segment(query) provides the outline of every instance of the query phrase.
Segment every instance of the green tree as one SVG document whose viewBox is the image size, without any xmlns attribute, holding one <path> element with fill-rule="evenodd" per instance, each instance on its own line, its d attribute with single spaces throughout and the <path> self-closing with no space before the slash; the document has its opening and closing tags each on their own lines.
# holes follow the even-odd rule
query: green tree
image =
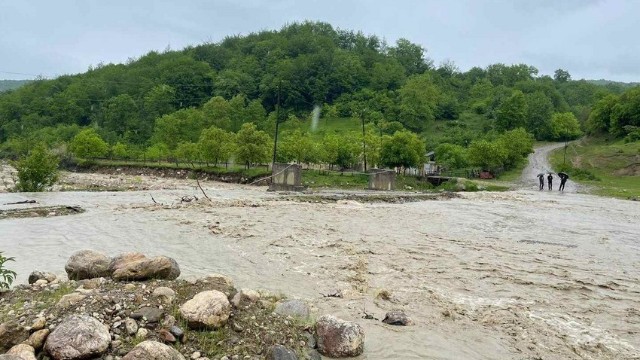
<svg viewBox="0 0 640 360">
<path fill-rule="evenodd" d="M 234 150 L 234 134 L 213 126 L 202 131 L 198 144 L 200 155 L 203 160 L 208 163 L 212 163 L 216 165 L 221 162 L 228 162 Z"/>
<path fill-rule="evenodd" d="M 109 147 L 108 145 L 93 128 L 89 128 L 82 131 L 74 137 L 70 144 L 70 150 L 77 158 L 93 159 L 105 156 L 108 153 Z"/>
<path fill-rule="evenodd" d="M 519 128 L 505 132 L 500 135 L 497 141 L 506 152 L 503 163 L 506 169 L 512 168 L 523 161 L 529 153 L 533 152 L 534 137 L 523 128 Z"/>
<path fill-rule="evenodd" d="M 389 167 L 404 167 L 402 168 L 418 167 L 423 163 L 425 154 L 425 143 L 415 134 L 406 130 L 397 132 L 392 136 L 383 136 L 380 156 L 382 164 Z"/>
<path fill-rule="evenodd" d="M 176 162 L 183 162 L 190 163 L 195 168 L 195 162 L 199 159 L 199 155 L 198 146 L 196 143 L 187 142 L 179 143 L 174 153 L 175 159 L 176 157 Z"/>
<path fill-rule="evenodd" d="M 282 140 L 279 143 L 279 149 L 278 153 L 280 158 L 286 162 L 295 161 L 299 164 L 302 163 L 313 163 L 317 162 L 318 157 L 318 150 L 316 144 L 307 133 L 300 130 L 295 130 L 290 132 L 284 132 L 280 135 Z"/>
<path fill-rule="evenodd" d="M 321 159 L 332 166 L 337 166 L 342 169 L 353 167 L 357 162 L 362 150 L 358 137 L 352 133 L 345 133 L 343 134 L 326 134 L 322 141 L 321 154 Z"/>
<path fill-rule="evenodd" d="M 439 98 L 438 91 L 428 74 L 412 76 L 399 91 L 400 99 L 400 120 L 406 128 L 420 133 L 426 127 L 427 123 L 434 120 L 435 116 L 435 111 Z"/>
<path fill-rule="evenodd" d="M 571 80 L 571 76 L 568 71 L 561 69 L 556 69 L 554 73 L 554 78 L 557 82 L 564 83 L 570 80 Z"/>
<path fill-rule="evenodd" d="M 507 156 L 507 151 L 500 142 L 492 142 L 484 140 L 477 141 L 473 141 L 467 150 L 469 162 L 472 166 L 477 166 L 485 170 L 494 170 L 503 166 Z"/>
<path fill-rule="evenodd" d="M 134 141 L 138 142 L 146 140 L 151 134 L 151 123 L 142 121 L 139 116 L 137 104 L 133 98 L 127 94 L 121 94 L 110 99 L 103 105 L 103 120 L 102 127 L 107 131 L 115 133 L 120 136 L 126 136 Z"/>
<path fill-rule="evenodd" d="M 619 96 L 611 94 L 597 101 L 594 105 L 587 121 L 586 126 L 589 133 L 593 134 L 602 133 L 606 133 L 610 131 L 611 118 L 614 107 L 619 103 Z"/>
<path fill-rule="evenodd" d="M 582 134 L 579 123 L 577 119 L 573 113 L 568 112 L 566 113 L 555 113 L 552 117 L 552 132 L 554 139 L 559 140 L 565 141 L 577 138 Z"/>
<path fill-rule="evenodd" d="M 468 165 L 466 150 L 465 148 L 459 145 L 455 144 L 443 143 L 438 146 L 435 150 L 436 161 L 440 164 L 444 166 L 449 169 L 461 169 L 467 167 Z"/>
<path fill-rule="evenodd" d="M 39 144 L 29 152 L 27 156 L 14 163 L 17 173 L 18 178 L 16 186 L 17 191 L 24 192 L 40 192 L 53 185 L 58 180 L 58 169 L 59 161 L 57 157 L 49 153 L 43 144 Z"/>
<path fill-rule="evenodd" d="M 114 158 L 119 159 L 126 159 L 130 157 L 129 154 L 128 150 L 126 145 L 120 142 L 115 143 L 111 148 L 111 154 Z"/>
<path fill-rule="evenodd" d="M 525 123 L 526 129 L 534 135 L 536 139 L 540 140 L 551 139 L 551 119 L 554 107 L 550 99 L 541 91 L 537 91 L 526 95 L 527 108 L 526 115 L 526 119 Z"/>
<path fill-rule="evenodd" d="M 523 93 L 519 90 L 515 90 L 510 97 L 505 100 L 498 108 L 496 116 L 496 126 L 498 130 L 509 130 L 525 126 L 526 114 L 527 114 L 526 101 Z"/>
<path fill-rule="evenodd" d="M 223 98 L 219 96 L 215 96 L 204 104 L 202 110 L 204 116 L 205 122 L 208 126 L 214 126 L 226 130 L 231 130 L 232 124 L 231 115 L 232 109 L 229 103 Z"/>
<path fill-rule="evenodd" d="M 271 140 L 268 134 L 257 129 L 255 124 L 251 123 L 244 123 L 235 138 L 236 144 L 236 162 L 246 164 L 248 168 L 253 164 L 264 163 L 269 161 L 271 150 Z"/>
<path fill-rule="evenodd" d="M 171 152 L 167 145 L 163 143 L 156 143 L 151 146 L 147 148 L 144 154 L 146 160 L 151 161 L 156 161 L 160 162 L 163 160 L 167 160 Z"/>
<path fill-rule="evenodd" d="M 180 142 L 194 142 L 198 140 L 201 131 L 204 125 L 203 113 L 199 110 L 192 107 L 187 109 L 182 109 L 170 114 L 162 116 L 161 118 L 156 119 L 153 141 L 166 144 L 170 150 L 175 149 Z"/>
<path fill-rule="evenodd" d="M 623 136 L 632 131 L 640 127 L 640 87 L 635 87 L 625 92 L 621 95 L 618 103 L 613 108 L 611 116 L 610 132 L 616 136 Z"/>
<path fill-rule="evenodd" d="M 175 111 L 175 101 L 176 94 L 175 89 L 165 84 L 161 84 L 153 87 L 144 97 L 144 110 L 147 120 L 152 123 L 157 118 Z"/>
</svg>

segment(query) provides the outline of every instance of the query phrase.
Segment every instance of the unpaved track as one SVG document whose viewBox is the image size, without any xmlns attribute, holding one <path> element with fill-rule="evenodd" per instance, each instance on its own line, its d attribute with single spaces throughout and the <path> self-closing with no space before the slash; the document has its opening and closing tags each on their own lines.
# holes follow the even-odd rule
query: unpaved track
<svg viewBox="0 0 640 360">
<path fill-rule="evenodd" d="M 556 149 L 561 148 L 566 144 L 562 143 L 552 143 L 535 148 L 533 153 L 528 155 L 528 165 L 523 171 L 520 181 L 520 187 L 524 189 L 534 190 L 538 190 L 538 184 L 539 184 L 537 176 L 540 173 L 545 173 L 552 172 L 552 167 L 549 162 L 548 158 L 550 153 Z M 585 188 L 578 185 L 570 178 L 566 183 L 564 192 L 569 193 L 585 192 Z M 553 182 L 553 191 L 557 191 L 561 180 L 554 173 Z M 544 191 L 549 191 L 546 176 L 545 177 L 545 187 Z"/>
<path fill-rule="evenodd" d="M 231 275 L 239 287 L 265 289 L 309 300 L 319 313 L 331 313 L 362 324 L 367 334 L 364 359 L 629 359 L 640 357 L 640 203 L 572 193 L 568 183 L 566 193 L 537 191 L 535 173 L 526 190 L 503 193 L 469 193 L 458 199 L 400 204 L 363 204 L 352 201 L 314 204 L 285 201 L 263 189 L 212 183 L 202 183 L 213 202 L 190 203 L 167 208 L 153 205 L 148 192 L 106 193 L 86 193 L 0 194 L 0 203 L 34 198 L 42 205 L 70 204 L 83 206 L 88 212 L 79 215 L 44 218 L 0 220 L 0 248 L 18 261 L 9 265 L 18 272 L 22 283 L 33 268 L 61 273 L 68 256 L 77 249 L 94 248 L 114 255 L 128 250 L 176 257 L 186 277 L 215 272 Z M 159 203 L 174 204 L 182 195 L 200 195 L 188 181 L 176 181 L 172 190 L 157 190 L 150 192 Z M 362 319 L 366 312 L 381 320 L 387 310 L 404 309 L 417 324 L 410 327 L 392 327 L 375 320 Z M 375 299 L 381 289 L 391 293 L 391 301 Z M 322 297 L 337 290 L 343 293 L 343 298 Z"/>
</svg>

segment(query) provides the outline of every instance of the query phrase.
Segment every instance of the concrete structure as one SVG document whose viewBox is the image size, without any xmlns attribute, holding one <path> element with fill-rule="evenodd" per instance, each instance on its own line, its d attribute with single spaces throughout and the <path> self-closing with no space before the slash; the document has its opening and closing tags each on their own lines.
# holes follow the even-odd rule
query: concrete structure
<svg viewBox="0 0 640 360">
<path fill-rule="evenodd" d="M 369 189 L 374 190 L 395 190 L 395 180 L 396 174 L 393 170 L 375 169 L 371 169 L 369 176 Z"/>
<path fill-rule="evenodd" d="M 269 188 L 270 191 L 301 191 L 305 189 L 301 182 L 301 176 L 302 166 L 295 164 L 280 164 L 278 163 L 273 165 L 271 182 Z"/>
</svg>

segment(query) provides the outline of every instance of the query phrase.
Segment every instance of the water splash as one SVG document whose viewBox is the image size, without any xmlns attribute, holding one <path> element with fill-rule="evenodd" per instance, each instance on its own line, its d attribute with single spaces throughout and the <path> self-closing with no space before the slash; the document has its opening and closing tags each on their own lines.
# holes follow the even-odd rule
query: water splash
<svg viewBox="0 0 640 360">
<path fill-rule="evenodd" d="M 311 131 L 314 132 L 315 132 L 318 126 L 321 112 L 321 108 L 319 105 L 315 105 L 313 110 L 312 113 Z"/>
</svg>

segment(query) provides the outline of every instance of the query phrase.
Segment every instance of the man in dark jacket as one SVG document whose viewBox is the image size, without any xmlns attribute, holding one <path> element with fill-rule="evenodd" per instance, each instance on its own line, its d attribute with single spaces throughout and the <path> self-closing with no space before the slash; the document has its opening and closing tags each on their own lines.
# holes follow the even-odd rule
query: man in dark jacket
<svg viewBox="0 0 640 360">
<path fill-rule="evenodd" d="M 539 180 L 539 190 L 543 190 L 544 188 L 544 173 L 541 173 L 537 175 L 537 176 Z"/>
<path fill-rule="evenodd" d="M 560 181 L 559 191 L 563 191 L 565 187 L 566 181 L 567 181 L 569 177 L 568 174 L 564 173 L 565 172 L 561 172 L 557 174 L 560 178 L 561 182 Z"/>
<path fill-rule="evenodd" d="M 548 183 L 548 190 L 551 191 L 552 189 L 552 187 L 553 177 L 551 173 L 549 173 L 547 177 Z"/>
</svg>

